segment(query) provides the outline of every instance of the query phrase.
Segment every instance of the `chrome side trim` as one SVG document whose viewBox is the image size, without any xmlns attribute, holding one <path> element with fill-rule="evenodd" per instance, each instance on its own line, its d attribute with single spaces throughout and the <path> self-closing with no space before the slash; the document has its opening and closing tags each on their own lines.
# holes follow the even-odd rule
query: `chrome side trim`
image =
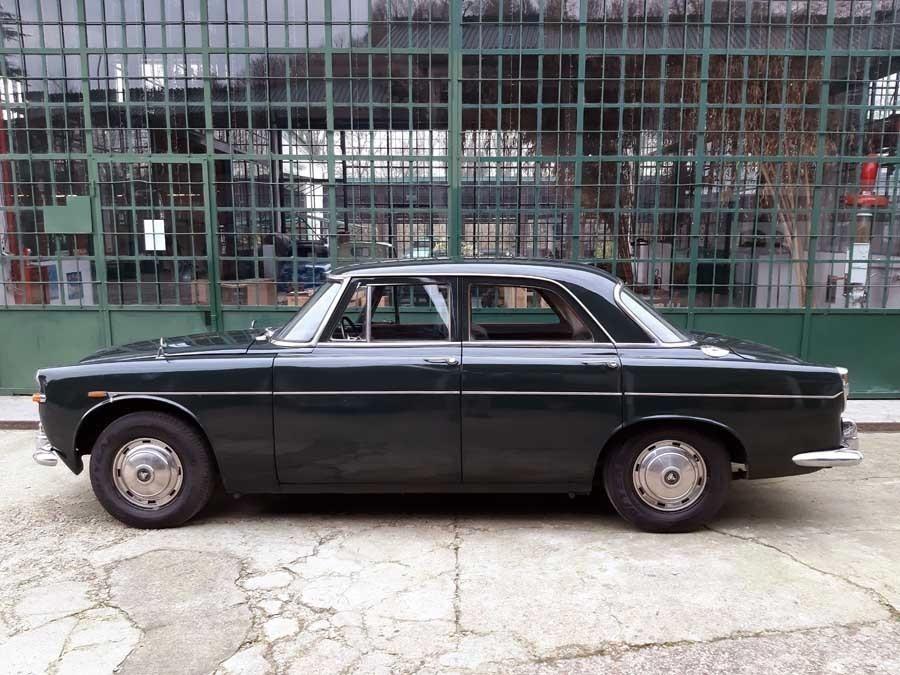
<svg viewBox="0 0 900 675">
<path fill-rule="evenodd" d="M 623 395 L 619 392 L 589 392 L 567 391 L 509 391 L 487 390 L 467 390 L 462 392 L 463 395 L 486 395 L 509 396 L 615 396 L 617 397 Z"/>
<path fill-rule="evenodd" d="M 794 464 L 804 467 L 824 468 L 856 466 L 863 460 L 863 454 L 857 450 L 846 448 L 839 448 L 830 450 L 802 453 L 793 456 L 792 460 Z"/>
<path fill-rule="evenodd" d="M 328 396 L 357 395 L 459 395 L 459 390 L 345 390 L 341 391 L 275 391 L 274 395 L 285 396 L 283 395 L 300 396 L 315 396 L 319 395 Z"/>
<path fill-rule="evenodd" d="M 122 391 L 116 392 L 108 391 L 106 397 L 111 398 L 122 396 L 134 396 L 138 395 L 153 396 L 221 396 L 256 395 L 271 395 L 272 391 Z"/>
<path fill-rule="evenodd" d="M 625 395 L 630 396 L 671 397 L 697 397 L 720 398 L 753 398 L 776 399 L 816 399 L 831 400 L 843 395 L 842 392 L 832 395 L 805 395 L 783 394 L 755 394 L 733 393 L 701 393 L 679 392 L 626 392 Z"/>
<path fill-rule="evenodd" d="M 465 347 L 487 347 L 492 348 L 515 347 L 548 347 L 579 348 L 583 350 L 589 350 L 605 348 L 612 349 L 618 346 L 611 343 L 606 343 L 590 341 L 506 341 L 499 340 L 492 341 L 467 340 L 461 343 Z"/>
<path fill-rule="evenodd" d="M 456 390 L 427 390 L 423 391 L 413 390 L 346 390 L 344 391 L 285 391 L 273 392 L 277 395 L 289 395 L 306 396 L 325 395 L 329 396 L 350 395 L 454 395 L 461 393 Z M 471 390 L 460 392 L 464 395 L 496 395 L 505 396 L 509 395 L 524 396 L 622 396 L 617 392 L 587 392 L 565 391 L 503 391 L 481 390 Z"/>
<path fill-rule="evenodd" d="M 583 350 L 605 349 L 614 349 L 616 345 L 612 343 L 604 343 L 589 341 L 484 341 L 461 341 L 424 340 L 422 341 L 392 341 L 376 342 L 354 341 L 323 341 L 317 346 L 324 347 L 338 347 L 351 348 L 368 347 L 372 348 L 387 347 L 432 347 L 453 346 L 501 348 L 506 347 L 546 347 L 579 348 Z"/>
<path fill-rule="evenodd" d="M 458 347 L 462 344 L 458 341 L 446 341 L 440 340 L 424 341 L 389 341 L 379 342 L 351 341 L 327 341 L 321 342 L 318 346 L 323 348 L 357 348 L 364 347 L 373 348 L 396 347 L 434 347 L 438 348 L 443 347 L 454 346 Z"/>
<path fill-rule="evenodd" d="M 470 390 L 461 392 L 465 394 L 501 395 L 542 395 L 617 396 L 681 397 L 738 398 L 789 399 L 814 399 L 831 400 L 843 395 L 842 392 L 832 395 L 801 395 L 722 393 L 658 392 L 584 392 L 562 391 L 513 391 L 491 390 Z M 258 396 L 279 395 L 311 395 L 316 394 L 329 395 L 352 394 L 443 394 L 460 393 L 455 390 L 348 390 L 344 391 L 221 391 L 129 391 L 107 392 L 108 397 L 143 395 L 152 396 L 239 396 L 254 395 Z"/>
<path fill-rule="evenodd" d="M 848 369 L 844 367 L 839 366 L 835 368 L 835 369 L 841 379 L 843 388 L 844 402 L 844 407 L 846 410 L 846 404 L 849 397 L 850 390 L 849 377 L 849 373 Z"/>
</svg>

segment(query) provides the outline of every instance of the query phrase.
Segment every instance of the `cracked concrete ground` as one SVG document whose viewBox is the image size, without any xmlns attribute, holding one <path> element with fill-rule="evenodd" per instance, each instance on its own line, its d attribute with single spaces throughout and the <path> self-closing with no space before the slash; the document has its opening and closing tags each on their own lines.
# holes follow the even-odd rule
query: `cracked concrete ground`
<svg viewBox="0 0 900 675">
<path fill-rule="evenodd" d="M 547 496 L 339 497 L 220 498 L 190 526 L 168 531 L 132 531 L 106 515 L 92 496 L 87 477 L 32 464 L 30 432 L 0 432 L 0 673 L 343 673 L 758 672 L 899 673 L 900 657 L 900 435 L 868 434 L 862 438 L 867 457 L 862 466 L 788 479 L 736 483 L 722 515 L 708 530 L 686 535 L 651 535 L 632 531 L 599 500 Z"/>
</svg>

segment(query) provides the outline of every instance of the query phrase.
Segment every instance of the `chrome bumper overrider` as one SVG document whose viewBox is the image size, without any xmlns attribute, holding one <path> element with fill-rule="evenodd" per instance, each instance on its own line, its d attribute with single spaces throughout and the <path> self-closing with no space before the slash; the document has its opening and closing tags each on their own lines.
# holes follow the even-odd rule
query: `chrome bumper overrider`
<svg viewBox="0 0 900 675">
<path fill-rule="evenodd" d="M 55 466 L 58 462 L 58 458 L 41 426 L 40 425 L 35 435 L 35 448 L 32 456 L 34 461 L 38 464 L 44 466 Z"/>
<path fill-rule="evenodd" d="M 842 444 L 840 448 L 828 450 L 803 453 L 793 456 L 792 460 L 797 465 L 805 467 L 824 468 L 850 466 L 858 465 L 864 457 L 859 450 L 859 442 L 857 426 L 853 420 L 844 417 L 841 421 L 842 429 Z"/>
</svg>

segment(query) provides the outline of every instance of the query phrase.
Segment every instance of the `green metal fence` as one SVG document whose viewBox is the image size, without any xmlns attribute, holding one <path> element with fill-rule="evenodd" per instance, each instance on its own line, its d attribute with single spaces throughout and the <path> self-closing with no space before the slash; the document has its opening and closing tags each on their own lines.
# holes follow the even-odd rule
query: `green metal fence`
<svg viewBox="0 0 900 675">
<path fill-rule="evenodd" d="M 900 395 L 900 238 L 897 229 L 900 60 L 900 2 L 891 1 L 330 0 L 0 0 L 0 391 L 26 391 L 37 366 L 69 360 L 101 345 L 166 334 L 281 322 L 335 264 L 376 258 L 539 257 L 579 261 L 612 271 L 683 326 L 763 340 L 808 358 L 849 365 L 856 395 Z"/>
</svg>

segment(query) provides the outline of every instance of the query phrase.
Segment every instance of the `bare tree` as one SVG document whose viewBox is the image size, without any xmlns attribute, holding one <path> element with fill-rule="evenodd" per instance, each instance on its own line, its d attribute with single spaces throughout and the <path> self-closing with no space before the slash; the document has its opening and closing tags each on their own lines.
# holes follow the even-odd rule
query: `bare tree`
<svg viewBox="0 0 900 675">
<path fill-rule="evenodd" d="M 777 230 L 772 235 L 780 233 L 791 256 L 794 281 L 799 290 L 801 304 L 805 304 L 811 217 L 817 185 L 817 163 L 836 153 L 836 144 L 832 135 L 819 136 L 820 106 L 828 103 L 822 100 L 822 57 L 753 56 L 736 58 L 722 57 L 711 58 L 708 96 L 707 123 L 708 153 L 718 156 L 745 155 L 753 157 L 758 174 L 759 206 L 775 210 Z M 721 172 L 727 168 L 735 175 L 734 167 L 715 162 L 707 179 L 713 182 L 724 182 Z"/>
</svg>

